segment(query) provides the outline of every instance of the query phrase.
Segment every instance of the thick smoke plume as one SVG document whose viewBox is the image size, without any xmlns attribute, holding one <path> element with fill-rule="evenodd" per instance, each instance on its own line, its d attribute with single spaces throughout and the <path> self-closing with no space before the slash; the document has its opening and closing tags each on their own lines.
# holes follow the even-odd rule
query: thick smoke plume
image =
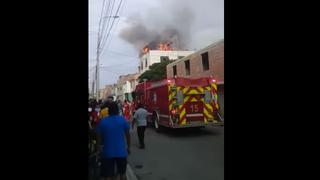
<svg viewBox="0 0 320 180">
<path fill-rule="evenodd" d="M 188 44 L 191 38 L 190 30 L 194 17 L 194 16 L 190 8 L 186 6 L 183 6 L 183 1 L 178 1 L 174 2 L 170 1 L 165 2 L 167 3 L 162 3 L 161 7 L 156 8 L 151 10 L 143 15 L 136 14 L 127 19 L 127 25 L 120 33 L 120 37 L 131 44 L 140 52 L 146 45 L 150 49 L 157 49 L 159 42 L 170 42 L 173 49 L 183 50 L 188 48 Z"/>
</svg>

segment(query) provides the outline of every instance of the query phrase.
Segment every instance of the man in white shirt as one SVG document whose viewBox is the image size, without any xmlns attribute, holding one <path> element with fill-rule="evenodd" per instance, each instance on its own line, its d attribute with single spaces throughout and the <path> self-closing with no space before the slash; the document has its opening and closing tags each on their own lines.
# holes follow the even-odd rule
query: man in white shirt
<svg viewBox="0 0 320 180">
<path fill-rule="evenodd" d="M 147 110 L 143 108 L 143 106 L 142 104 L 138 104 L 138 108 L 135 113 L 134 116 L 134 123 L 138 124 L 137 125 L 137 130 L 140 146 L 140 147 L 138 148 L 143 149 L 145 148 L 144 139 L 144 135 L 147 124 Z"/>
</svg>

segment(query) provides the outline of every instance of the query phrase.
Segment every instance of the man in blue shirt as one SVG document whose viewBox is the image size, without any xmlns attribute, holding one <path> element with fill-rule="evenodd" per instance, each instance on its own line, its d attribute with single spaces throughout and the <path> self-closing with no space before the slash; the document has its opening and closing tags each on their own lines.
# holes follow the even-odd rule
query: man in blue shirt
<svg viewBox="0 0 320 180">
<path fill-rule="evenodd" d="M 111 180 L 115 175 L 114 173 L 116 164 L 118 172 L 120 175 L 120 180 L 125 180 L 126 178 L 127 155 L 130 153 L 130 135 L 129 131 L 130 127 L 127 121 L 121 116 L 119 116 L 119 110 L 118 106 L 116 102 L 112 102 L 109 106 L 109 116 L 102 119 L 97 127 L 98 141 L 98 149 L 101 150 L 100 145 L 103 144 L 102 156 L 101 165 L 101 177 L 106 178 L 106 180 Z"/>
</svg>

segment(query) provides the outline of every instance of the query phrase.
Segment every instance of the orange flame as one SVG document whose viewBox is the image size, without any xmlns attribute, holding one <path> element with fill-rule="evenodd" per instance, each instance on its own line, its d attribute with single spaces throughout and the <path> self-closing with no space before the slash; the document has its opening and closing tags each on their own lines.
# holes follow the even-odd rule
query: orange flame
<svg viewBox="0 0 320 180">
<path fill-rule="evenodd" d="M 147 53 L 149 50 L 149 49 L 146 45 L 143 49 L 143 53 Z"/>
<path fill-rule="evenodd" d="M 157 49 L 156 50 L 166 51 L 170 51 L 174 50 L 171 46 L 172 42 L 160 42 L 158 45 Z M 144 54 L 148 53 L 150 49 L 147 44 L 143 49 L 142 52 Z"/>
</svg>

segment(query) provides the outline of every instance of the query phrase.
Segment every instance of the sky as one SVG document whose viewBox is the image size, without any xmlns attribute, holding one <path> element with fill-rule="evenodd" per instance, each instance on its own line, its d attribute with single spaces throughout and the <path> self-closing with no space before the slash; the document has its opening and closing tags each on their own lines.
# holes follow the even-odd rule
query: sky
<svg viewBox="0 0 320 180">
<path fill-rule="evenodd" d="M 130 33 L 133 22 L 138 22 L 148 29 L 151 33 L 159 30 L 163 28 L 159 25 L 169 26 L 178 29 L 181 33 L 186 42 L 186 48 L 192 50 L 196 50 L 204 48 L 214 42 L 224 38 L 224 0 L 138 0 L 123 0 L 119 12 L 119 18 L 116 18 L 110 35 L 100 57 L 100 89 L 106 85 L 116 83 L 120 75 L 136 73 L 139 60 L 139 47 L 134 43 L 130 43 L 121 35 L 125 31 Z M 94 74 L 96 59 L 97 38 L 101 9 L 103 0 L 89 0 L 89 30 L 88 34 L 89 38 L 89 83 L 91 84 Z M 120 0 L 115 0 L 115 5 L 119 4 Z"/>
</svg>

